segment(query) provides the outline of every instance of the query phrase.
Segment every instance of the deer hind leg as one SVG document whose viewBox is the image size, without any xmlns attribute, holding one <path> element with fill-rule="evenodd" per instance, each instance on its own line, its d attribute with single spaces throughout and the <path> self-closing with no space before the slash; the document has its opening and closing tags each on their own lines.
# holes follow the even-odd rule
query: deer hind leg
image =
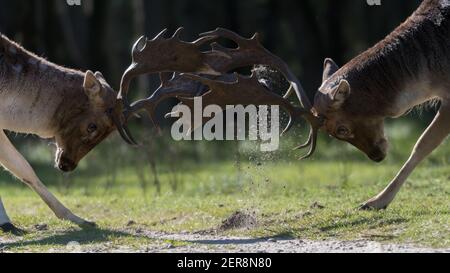
<svg viewBox="0 0 450 273">
<path fill-rule="evenodd" d="M 11 223 L 10 219 L 7 214 L 2 201 L 0 197 L 0 230 L 7 233 L 11 233 L 15 235 L 24 235 L 26 232 L 23 230 L 19 228 L 18 228 Z"/>
<path fill-rule="evenodd" d="M 360 208 L 363 209 L 386 209 L 393 200 L 401 187 L 418 164 L 430 154 L 443 142 L 450 132 L 450 102 L 443 102 L 438 113 L 433 121 L 419 139 L 414 148 L 410 157 L 394 179 L 392 181 L 383 191 L 373 198 L 364 203 Z"/>
<path fill-rule="evenodd" d="M 1 165 L 34 190 L 56 215 L 59 219 L 71 221 L 72 222 L 83 227 L 86 226 L 93 226 L 94 224 L 84 220 L 74 214 L 68 209 L 51 193 L 48 190 L 39 179 L 30 165 L 18 151 L 14 147 L 6 136 L 4 132 L 0 129 L 0 161 Z"/>
</svg>

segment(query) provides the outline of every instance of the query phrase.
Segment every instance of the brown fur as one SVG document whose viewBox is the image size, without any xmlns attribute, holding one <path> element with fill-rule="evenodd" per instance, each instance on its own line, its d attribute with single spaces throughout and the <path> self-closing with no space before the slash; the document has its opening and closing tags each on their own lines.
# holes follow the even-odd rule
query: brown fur
<svg viewBox="0 0 450 273">
<path fill-rule="evenodd" d="M 373 47 L 352 60 L 343 67 L 328 81 L 329 85 L 337 84 L 341 79 L 347 79 L 351 85 L 353 94 L 359 94 L 351 96 L 344 106 L 348 113 L 361 115 L 380 115 L 389 116 L 392 112 L 393 103 L 399 92 L 403 92 L 406 83 L 421 80 L 426 76 L 432 83 L 439 84 L 441 78 L 450 75 L 450 25 L 450 7 L 440 8 L 440 0 L 426 0 L 409 19 Z"/>
<path fill-rule="evenodd" d="M 56 163 L 62 169 L 70 171 L 74 169 L 79 161 L 94 147 L 110 134 L 115 128 L 110 119 L 107 111 L 114 106 L 116 94 L 108 85 L 101 74 L 96 73 L 95 78 L 102 90 L 98 97 L 89 98 L 89 91 L 83 85 L 87 73 L 56 65 L 26 50 L 16 43 L 1 35 L 0 40 L 0 98 L 14 98 L 11 104 L 0 106 L 9 108 L 3 112 L 5 120 L 16 119 L 15 125 L 5 121 L 2 128 L 8 130 L 24 133 L 34 133 L 46 137 L 55 137 L 58 148 L 56 156 Z M 92 124 L 97 127 L 96 132 L 91 134 L 87 133 L 87 127 Z"/>
<path fill-rule="evenodd" d="M 428 101 L 450 97 L 450 6 L 443 5 L 445 0 L 425 0 L 413 15 L 384 39 L 349 62 L 343 67 L 328 77 L 324 77 L 325 81 L 316 96 L 314 106 L 316 112 L 327 118 L 325 129 L 329 134 L 351 143 L 363 151 L 374 160 L 379 161 L 385 157 L 387 145 L 383 129 L 383 122 L 385 117 L 396 117 L 403 114 L 418 104 Z M 346 80 L 350 86 L 349 94 L 337 108 L 332 96 L 342 80 Z M 336 131 L 341 124 L 352 131 L 352 138 L 345 138 L 339 137 Z M 405 97 L 414 98 L 409 104 Z"/>
</svg>

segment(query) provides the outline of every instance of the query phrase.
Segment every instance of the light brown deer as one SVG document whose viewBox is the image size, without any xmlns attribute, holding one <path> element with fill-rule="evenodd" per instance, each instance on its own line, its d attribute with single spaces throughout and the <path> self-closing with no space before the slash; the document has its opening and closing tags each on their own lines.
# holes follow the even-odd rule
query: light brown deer
<svg viewBox="0 0 450 273">
<path fill-rule="evenodd" d="M 0 161 L 1 165 L 34 190 L 53 211 L 58 218 L 71 221 L 81 226 L 89 226 L 93 224 L 75 215 L 53 196 L 42 183 L 30 165 L 11 143 L 6 136 L 5 131 L 38 135 L 44 138 L 54 138 L 57 146 L 55 161 L 58 168 L 65 172 L 74 170 L 81 159 L 94 147 L 116 129 L 110 117 L 115 102 L 116 94 L 106 82 L 101 73 L 83 72 L 62 67 L 49 62 L 29 52 L 4 36 L 0 34 Z M 16 233 L 23 232 L 12 224 L 0 199 L 0 230 Z"/>
<path fill-rule="evenodd" d="M 260 47 L 257 51 L 254 46 L 259 44 L 256 39 L 249 40 L 241 39 L 248 44 L 241 49 L 226 53 L 215 50 L 208 52 L 201 52 L 200 47 L 207 42 L 220 38 L 221 31 L 208 35 L 204 35 L 194 42 L 184 42 L 179 39 L 181 28 L 168 40 L 163 37 L 164 31 L 151 40 L 141 38 L 133 48 L 133 63 L 123 76 L 119 94 L 113 91 L 100 72 L 85 72 L 64 68 L 39 57 L 2 35 L 0 41 L 0 164 L 15 176 L 34 190 L 52 210 L 58 218 L 70 221 L 83 227 L 95 225 L 75 215 L 60 202 L 42 183 L 30 165 L 11 143 L 4 131 L 39 135 L 43 138 L 55 138 L 57 148 L 55 159 L 56 166 L 63 172 L 73 171 L 84 156 L 116 129 L 128 143 L 135 143 L 126 127 L 126 121 L 136 112 L 144 107 L 151 115 L 155 102 L 165 97 L 180 95 L 194 96 L 206 91 L 205 86 L 197 81 L 203 78 L 191 79 L 195 74 L 210 75 L 222 80 L 231 80 L 232 87 L 240 89 L 244 87 L 254 88 L 255 93 L 263 91 L 261 98 L 267 101 L 273 98 L 293 112 L 312 116 L 308 112 L 290 106 L 281 98 L 263 89 L 255 78 L 242 79 L 234 86 L 234 74 L 220 74 L 238 66 L 253 65 L 260 57 L 267 58 L 283 71 L 289 73 L 283 62 Z M 162 85 L 152 98 L 129 105 L 126 99 L 130 80 L 140 73 L 161 73 Z M 24 232 L 12 224 L 0 199 L 0 230 L 19 234 Z M 224 36 L 236 35 L 234 33 L 223 31 Z M 172 78 L 168 77 L 171 71 L 178 73 Z M 184 77 L 180 72 L 194 73 Z"/>
</svg>

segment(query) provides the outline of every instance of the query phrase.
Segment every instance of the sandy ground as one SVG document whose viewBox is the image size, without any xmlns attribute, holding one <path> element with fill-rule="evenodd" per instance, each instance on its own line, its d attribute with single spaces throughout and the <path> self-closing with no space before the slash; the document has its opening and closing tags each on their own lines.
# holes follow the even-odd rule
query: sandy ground
<svg viewBox="0 0 450 273">
<path fill-rule="evenodd" d="M 167 244 L 164 248 L 148 249 L 149 251 L 164 252 L 224 252 L 228 253 L 232 252 L 245 253 L 339 253 L 343 252 L 366 253 L 417 253 L 450 253 L 450 249 L 437 249 L 418 247 L 411 245 L 406 245 L 384 244 L 372 241 L 363 240 L 353 241 L 312 241 L 306 240 L 277 238 L 261 239 L 233 237 L 227 237 L 212 235 L 188 234 L 165 234 L 153 232 L 147 232 L 145 235 L 152 238 L 156 238 L 190 242 L 187 246 L 175 247 Z"/>
<path fill-rule="evenodd" d="M 137 236 L 154 239 L 151 244 L 145 246 L 133 247 L 121 245 L 116 245 L 111 242 L 104 242 L 86 245 L 74 241 L 53 249 L 49 249 L 48 252 L 128 252 L 160 253 L 266 253 L 344 253 L 348 252 L 353 253 L 450 253 L 450 249 L 436 249 L 421 247 L 410 245 L 388 244 L 365 240 L 347 241 L 337 241 L 333 240 L 321 241 L 313 241 L 296 239 L 276 238 L 255 238 L 233 237 L 226 237 L 218 235 L 196 234 L 187 233 L 181 234 L 170 234 L 151 231 L 140 231 Z M 7 245 L 11 243 L 16 243 L 22 239 L 6 239 L 0 237 L 0 252 L 9 252 Z M 168 241 L 182 242 L 181 244 L 171 245 Z"/>
</svg>

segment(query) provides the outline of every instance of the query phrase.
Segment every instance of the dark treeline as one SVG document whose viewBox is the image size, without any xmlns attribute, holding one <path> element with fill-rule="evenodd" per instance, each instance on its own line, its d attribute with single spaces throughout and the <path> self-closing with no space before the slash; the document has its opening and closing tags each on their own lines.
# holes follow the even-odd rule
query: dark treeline
<svg viewBox="0 0 450 273">
<path fill-rule="evenodd" d="M 324 57 L 333 57 L 338 63 L 342 64 L 386 35 L 409 15 L 419 4 L 420 0 L 381 0 L 381 6 L 369 6 L 366 0 L 304 0 L 300 1 L 258 0 L 235 0 L 217 1 L 193 0 L 81 0 L 81 6 L 69 6 L 65 0 L 0 0 L 0 31 L 29 49 L 59 64 L 72 67 L 102 71 L 114 87 L 118 87 L 121 74 L 130 62 L 130 47 L 139 36 L 144 34 L 150 37 L 166 27 L 173 31 L 179 26 L 185 26 L 184 39 L 194 39 L 198 33 L 214 29 L 219 26 L 229 28 L 245 36 L 250 36 L 256 31 L 260 32 L 265 46 L 289 62 L 309 92 L 315 90 L 320 84 L 322 65 Z"/>
</svg>

